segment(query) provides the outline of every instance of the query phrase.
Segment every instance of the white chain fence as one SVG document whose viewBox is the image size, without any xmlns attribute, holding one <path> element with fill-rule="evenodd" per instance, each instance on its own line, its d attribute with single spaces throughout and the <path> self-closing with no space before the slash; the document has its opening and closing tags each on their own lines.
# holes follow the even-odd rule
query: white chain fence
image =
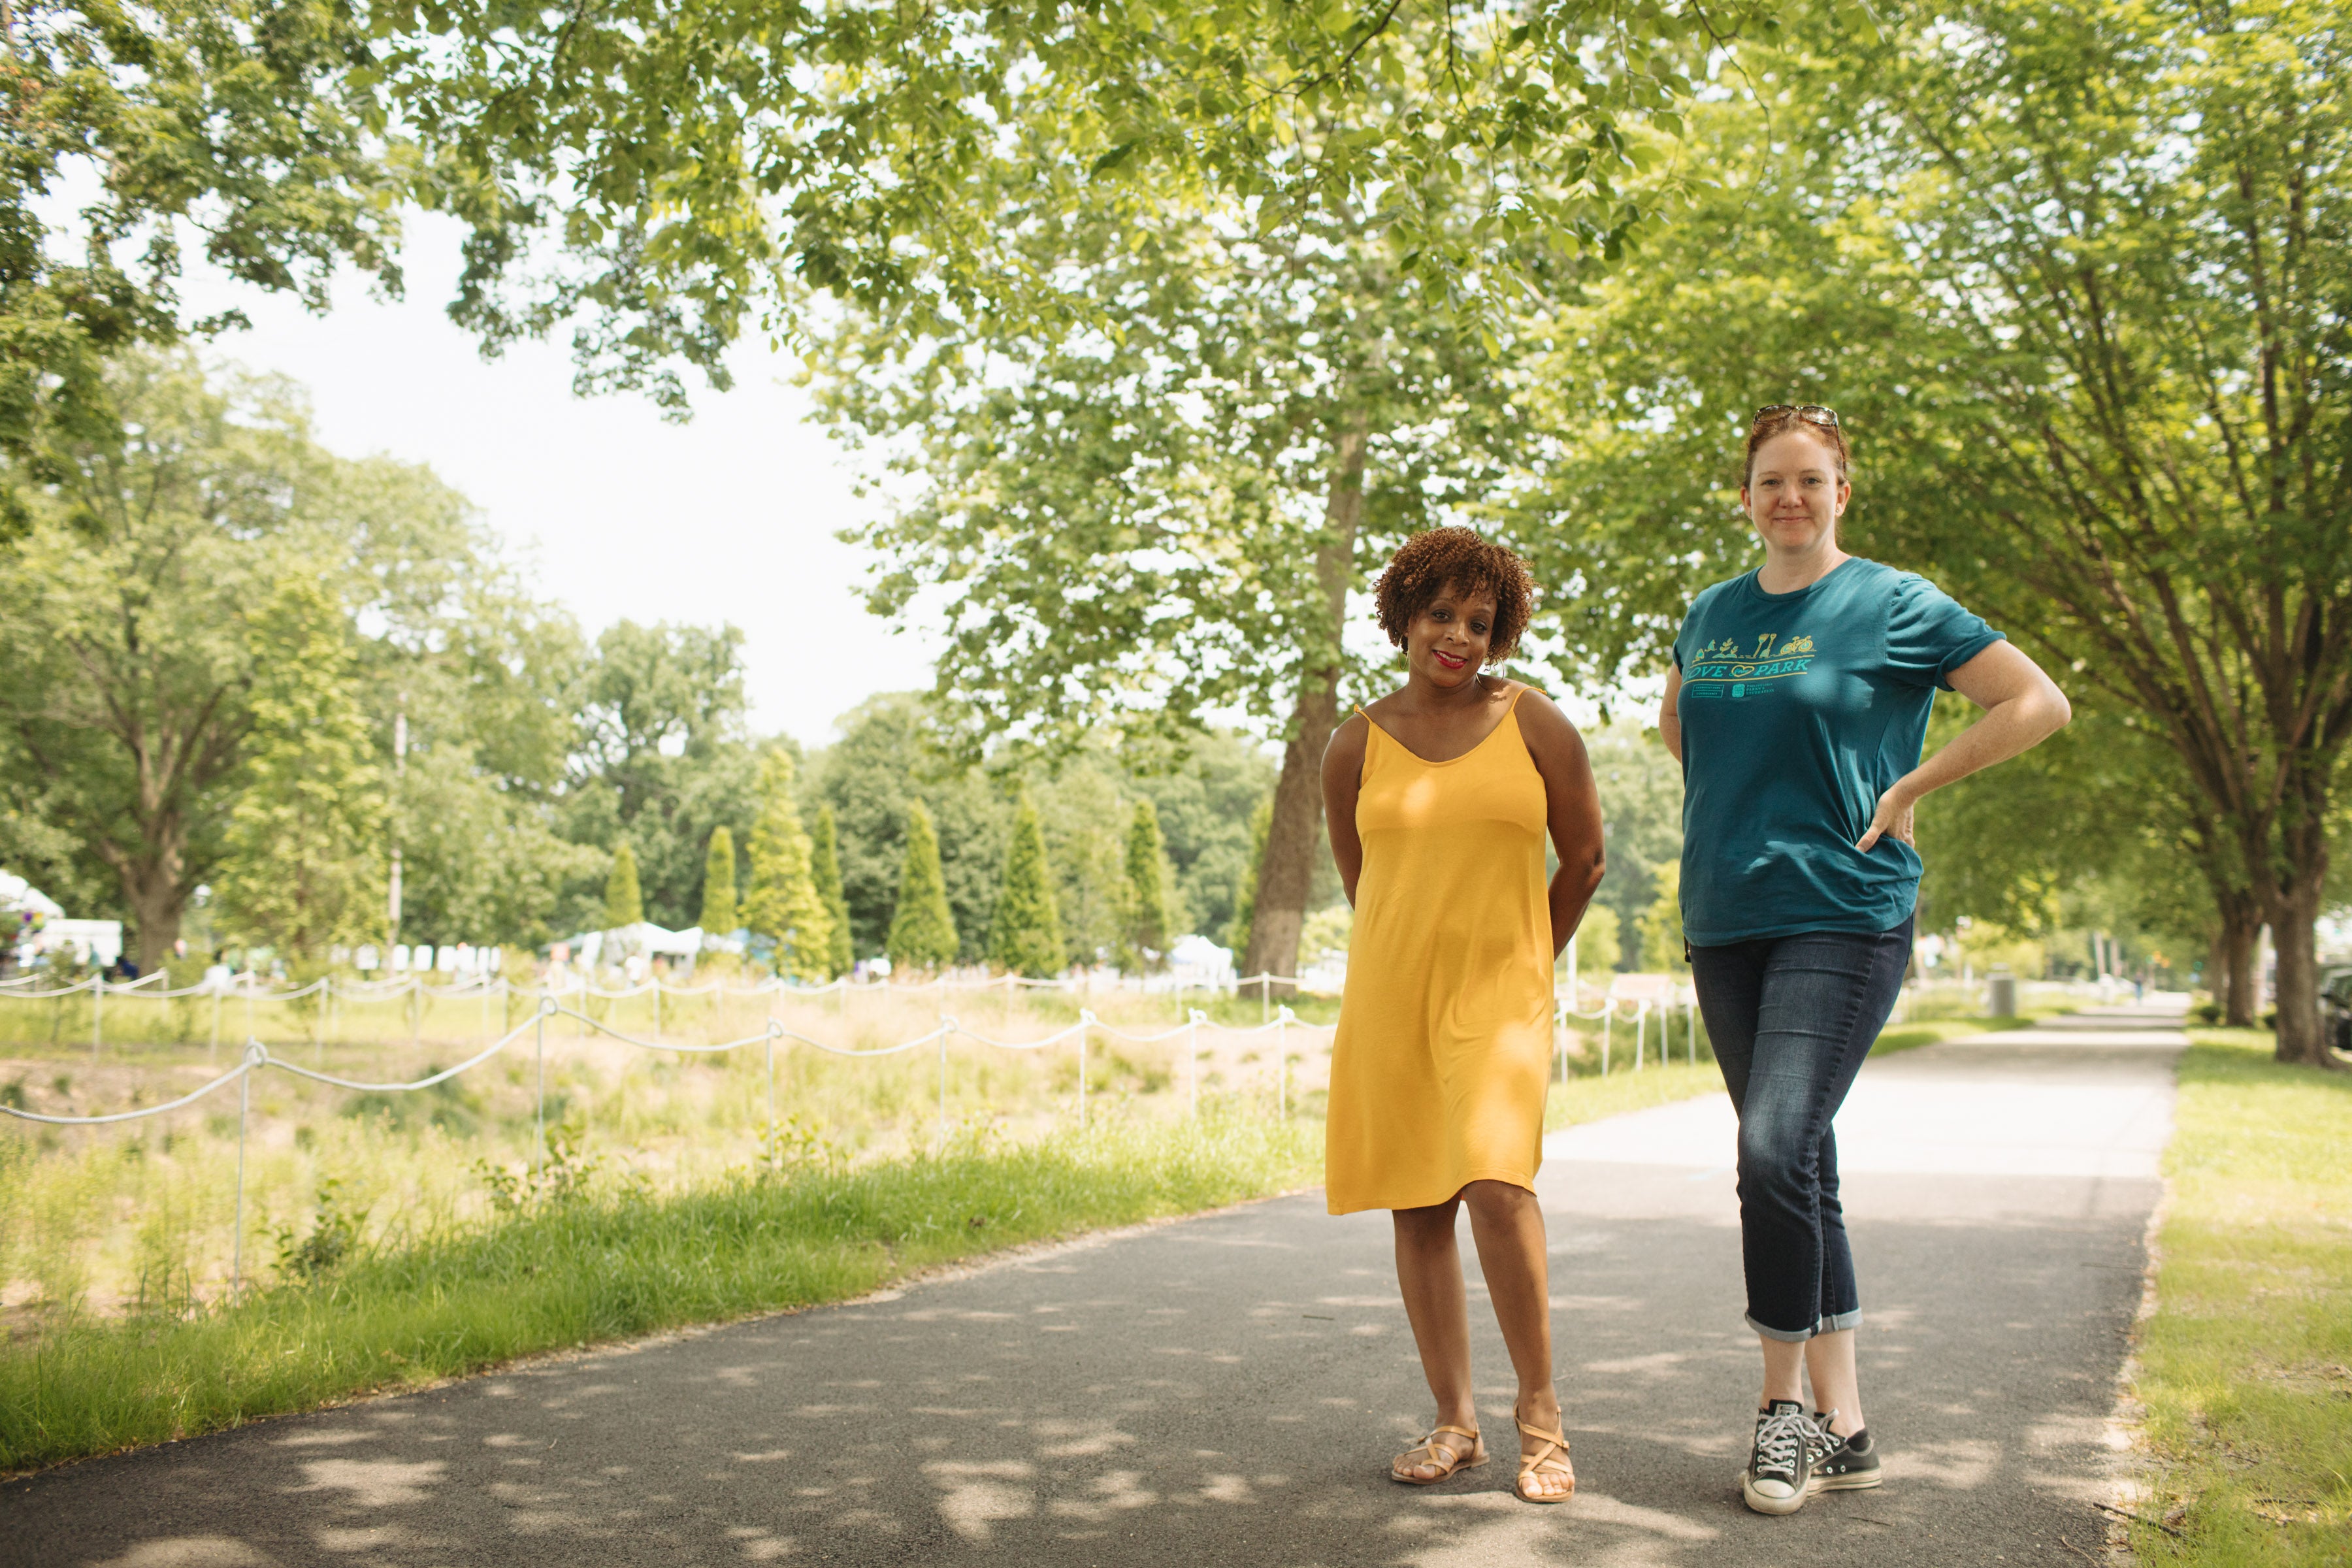
<svg viewBox="0 0 2352 1568">
<path fill-rule="evenodd" d="M 257 1039 L 249 1037 L 238 1065 L 187 1094 L 165 1102 L 121 1112 L 86 1116 L 56 1115 L 0 1103 L 0 1115 L 52 1126 L 97 1126 L 133 1121 L 177 1110 L 236 1084 L 239 1093 L 238 1145 L 232 1289 L 241 1285 L 245 1173 L 252 1074 L 272 1068 L 345 1090 L 377 1094 L 423 1091 L 488 1062 L 528 1032 L 534 1037 L 535 1163 L 546 1155 L 546 1024 L 551 1018 L 568 1017 L 629 1046 L 649 1051 L 718 1055 L 759 1044 L 764 1050 L 769 1125 L 777 1125 L 775 1053 L 779 1041 L 798 1044 L 832 1055 L 860 1059 L 893 1056 L 937 1045 L 940 1065 L 938 1134 L 942 1147 L 948 1136 L 948 1045 L 958 1037 L 993 1049 L 1034 1053 L 1075 1039 L 1077 1062 L 1077 1120 L 1082 1130 L 1087 1123 L 1089 1036 L 1135 1044 L 1160 1044 L 1183 1036 L 1186 1041 L 1188 1115 L 1197 1117 L 1199 1106 L 1199 1036 L 1203 1026 L 1246 1037 L 1274 1031 L 1276 1044 L 1277 1115 L 1287 1117 L 1288 1033 L 1293 1028 L 1328 1032 L 1334 1026 L 1305 1023 L 1286 1005 L 1269 1023 L 1249 1028 L 1214 1024 L 1201 1009 L 1188 1009 L 1188 1022 L 1158 1033 L 1136 1034 L 1104 1024 L 1087 1009 L 1073 1025 L 1034 1041 L 999 1040 L 965 1027 L 947 1014 L 933 1030 L 891 1046 L 860 1048 L 835 1046 L 789 1028 L 772 1017 L 759 1033 L 711 1045 L 641 1039 L 542 994 L 531 1016 L 462 1062 L 411 1081 L 371 1082 L 340 1077 L 274 1055 Z M 279 1000 L 312 994 L 331 981 L 273 994 Z M 32 994 L 53 997 L 79 993 L 82 984 Z M 834 987 L 790 988 L 813 994 Z M 639 987 L 604 995 L 641 994 Z"/>
</svg>

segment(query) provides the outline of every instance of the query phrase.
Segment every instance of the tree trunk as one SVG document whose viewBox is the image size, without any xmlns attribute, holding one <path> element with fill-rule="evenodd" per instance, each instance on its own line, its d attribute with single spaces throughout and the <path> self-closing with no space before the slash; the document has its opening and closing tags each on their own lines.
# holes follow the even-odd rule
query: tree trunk
<svg viewBox="0 0 2352 1568">
<path fill-rule="evenodd" d="M 2321 910 L 2327 857 L 2324 811 L 2314 812 L 2307 808 L 2284 826 L 2281 832 L 2289 875 L 2280 880 L 2267 903 L 2277 963 L 2275 1056 L 2278 1061 L 2326 1067 L 2336 1065 L 2327 1049 L 2317 1010 L 2317 964 L 2315 923 Z"/>
<path fill-rule="evenodd" d="M 1241 973 L 1294 974 L 1311 881 L 1321 845 L 1321 759 L 1337 723 L 1339 686 L 1343 668 L 1340 628 L 1353 576 L 1354 548 L 1362 516 L 1362 480 L 1368 440 L 1368 419 L 1358 413 L 1339 434 L 1327 504 L 1326 523 L 1314 558 L 1319 612 L 1302 649 L 1298 691 L 1275 797 L 1265 848 L 1258 869 L 1255 910 Z M 1279 994 L 1293 994 L 1294 987 L 1277 986 Z"/>
<path fill-rule="evenodd" d="M 2222 1005 L 2224 1024 L 2233 1027 L 2253 1026 L 2257 990 L 2253 971 L 2253 960 L 2261 922 L 2251 898 L 2241 896 L 2221 902 L 2222 929 L 2217 940 L 2224 956 L 2215 999 Z"/>
<path fill-rule="evenodd" d="M 2228 963 L 2228 945 L 2223 926 L 2217 923 L 2209 939 L 2209 952 L 2204 967 L 2205 984 L 2213 1004 L 2226 1016 L 2229 991 Z"/>
</svg>

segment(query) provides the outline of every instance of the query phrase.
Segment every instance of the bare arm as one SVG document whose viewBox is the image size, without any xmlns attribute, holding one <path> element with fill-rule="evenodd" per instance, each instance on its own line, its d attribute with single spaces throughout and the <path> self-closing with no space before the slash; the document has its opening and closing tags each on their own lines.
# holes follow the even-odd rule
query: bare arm
<svg viewBox="0 0 2352 1568">
<path fill-rule="evenodd" d="M 1667 673 L 1665 691 L 1661 705 L 1658 725 L 1662 740 L 1671 755 L 1679 763 L 1683 761 L 1683 747 L 1678 715 L 1679 692 L 1683 682 L 1679 665 L 1671 665 Z"/>
<path fill-rule="evenodd" d="M 1596 785 L 1582 739 L 1563 712 L 1546 696 L 1531 689 L 1518 699 L 1519 727 L 1546 787 L 1548 826 L 1559 863 L 1549 889 L 1549 918 L 1555 956 L 1567 946 L 1601 879 L 1605 869 L 1601 812 Z"/>
<path fill-rule="evenodd" d="M 1978 771 L 2019 755 L 2064 726 L 2071 720 L 2071 705 L 2062 690 L 2031 658 L 2007 641 L 1996 642 L 1950 673 L 1951 687 L 1987 711 L 1949 742 L 1895 784 L 1881 798 L 1871 825 L 1855 847 L 1867 853 L 1885 833 L 1912 842 L 1915 804 L 1927 794 Z"/>
<path fill-rule="evenodd" d="M 1321 773 L 1325 819 L 1332 854 L 1349 902 L 1353 907 L 1364 854 L 1356 824 L 1356 810 L 1368 738 L 1369 723 L 1360 714 L 1352 714 L 1337 729 L 1327 747 Z"/>
</svg>

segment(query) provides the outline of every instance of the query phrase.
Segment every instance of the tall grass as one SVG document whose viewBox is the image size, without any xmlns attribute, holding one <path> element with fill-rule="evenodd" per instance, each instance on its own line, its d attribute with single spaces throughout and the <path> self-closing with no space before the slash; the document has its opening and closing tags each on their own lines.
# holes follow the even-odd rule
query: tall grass
<svg viewBox="0 0 2352 1568">
<path fill-rule="evenodd" d="M 605 1158 L 658 1194 L 688 1193 L 754 1157 L 770 1113 L 815 1127 L 858 1155 L 928 1149 L 945 1121 L 987 1116 L 1030 1135 L 1076 1117 L 1080 1066 L 1075 1040 L 1034 1052 L 1002 1051 L 968 1040 L 858 1061 L 785 1042 L 770 1057 L 758 1044 L 719 1057 L 635 1049 L 562 1016 L 545 1025 L 545 1121 L 578 1147 Z M 102 1128 L 0 1127 L 0 1324 L 19 1332 L 58 1312 L 119 1312 L 217 1300 L 227 1288 L 241 1237 L 234 1222 L 238 1100 L 235 1090 L 140 1124 Z M 381 1249 L 489 1216 L 492 1189 L 485 1167 L 519 1169 L 535 1157 L 541 1074 L 529 1034 L 489 1062 L 426 1093 L 349 1093 L 272 1071 L 253 1078 L 242 1241 L 247 1278 L 268 1276 L 276 1235 L 308 1226 L 320 1188 L 335 1182 L 362 1244 Z M 0 1064 L 0 1098 L 39 1110 L 79 1115 L 154 1103 L 200 1084 L 233 1057 L 198 1039 L 108 1048 L 95 1068 L 83 1045 L 53 1049 L 20 1040 Z M 798 1033 L 845 1049 L 872 1050 L 924 1034 L 940 1022 L 936 998 L 877 989 L 818 998 L 668 998 L 660 1025 L 665 1043 L 700 1043 L 761 1033 L 771 1016 Z M 1291 1029 L 1280 1046 L 1287 1068 L 1278 1089 L 1276 1036 L 1207 1027 L 1199 1032 L 1198 1089 L 1206 1100 L 1312 1109 L 1328 1072 L 1328 1032 Z M 1087 1047 L 1087 1099 L 1096 1111 L 1181 1116 L 1192 1100 L 1187 1036 L 1143 1045 L 1095 1032 Z M 409 1080 L 480 1048 L 480 1033 L 273 1046 L 273 1053 L 361 1079 Z M 1076 1021 L 1080 999 L 1050 994 L 952 997 L 962 1026 L 998 1040 L 1038 1040 Z M 1100 997 L 1104 1023 L 1131 1035 L 1161 1033 L 1183 1016 L 1167 997 Z M 591 1003 L 617 1027 L 651 1037 L 650 997 Z"/>
<path fill-rule="evenodd" d="M 856 1296 L 923 1268 L 1009 1245 L 1211 1207 L 1312 1183 L 1319 1170 L 1320 1124 L 1221 1113 L 1192 1122 L 1118 1121 L 1017 1143 L 967 1126 L 941 1152 L 851 1163 L 819 1138 L 772 1141 L 766 1158 L 692 1190 L 666 1194 L 609 1173 L 546 1185 L 515 1210 L 479 1225 L 419 1224 L 396 1245 L 362 1246 L 353 1256 L 207 1310 L 141 1312 L 112 1320 L 69 1314 L 0 1352 L 0 1470 L 13 1470 L 210 1430 L 375 1390 L 430 1382 L 524 1354 Z"/>
</svg>

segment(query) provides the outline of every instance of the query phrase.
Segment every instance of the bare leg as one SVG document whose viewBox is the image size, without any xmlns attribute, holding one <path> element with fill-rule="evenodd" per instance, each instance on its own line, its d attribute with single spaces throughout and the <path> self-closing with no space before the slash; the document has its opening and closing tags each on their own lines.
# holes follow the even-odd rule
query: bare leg
<svg viewBox="0 0 2352 1568">
<path fill-rule="evenodd" d="M 1482 1181 L 1471 1183 L 1463 1194 L 1470 1208 L 1472 1229 L 1490 1297 L 1517 1374 L 1518 1394 L 1514 1407 L 1521 1420 L 1548 1430 L 1559 1430 L 1559 1410 L 1554 1387 L 1548 1280 L 1547 1238 L 1538 1202 L 1533 1193 L 1506 1182 Z M 1573 1484 L 1567 1473 L 1546 1470 L 1529 1477 L 1528 1487 L 1539 1495 L 1566 1495 Z M 1520 1433 L 1522 1455 L 1533 1453 L 1544 1445 Z"/>
<path fill-rule="evenodd" d="M 1801 1343 L 1759 1337 L 1766 1368 L 1760 1409 L 1776 1400 L 1804 1401 L 1803 1376 L 1810 1373 L 1813 1393 L 1813 1409 L 1837 1413 L 1831 1429 L 1839 1436 L 1849 1436 L 1864 1426 L 1860 1399 L 1853 1330 L 1821 1333 Z"/>
<path fill-rule="evenodd" d="M 1804 1358 L 1813 1393 L 1813 1408 L 1836 1414 L 1830 1429 L 1842 1437 L 1862 1429 L 1864 1424 L 1859 1393 L 1854 1330 L 1820 1333 L 1804 1344 Z"/>
<path fill-rule="evenodd" d="M 1393 1211 L 1396 1265 L 1401 1292 L 1437 1411 L 1437 1424 L 1480 1430 L 1472 1390 L 1465 1289 L 1455 1234 L 1458 1198 L 1436 1205 Z M 1444 1473 L 1441 1466 L 1424 1461 L 1399 1472 L 1433 1480 Z M 1441 1433 L 1435 1442 L 1457 1454 L 1470 1447 L 1466 1440 Z"/>
<path fill-rule="evenodd" d="M 1804 1364 L 1805 1342 L 1784 1341 L 1759 1335 L 1764 1361 L 1764 1380 L 1759 1409 L 1768 1409 L 1773 1402 L 1784 1400 L 1802 1403 L 1804 1395 L 1802 1378 Z"/>
</svg>

